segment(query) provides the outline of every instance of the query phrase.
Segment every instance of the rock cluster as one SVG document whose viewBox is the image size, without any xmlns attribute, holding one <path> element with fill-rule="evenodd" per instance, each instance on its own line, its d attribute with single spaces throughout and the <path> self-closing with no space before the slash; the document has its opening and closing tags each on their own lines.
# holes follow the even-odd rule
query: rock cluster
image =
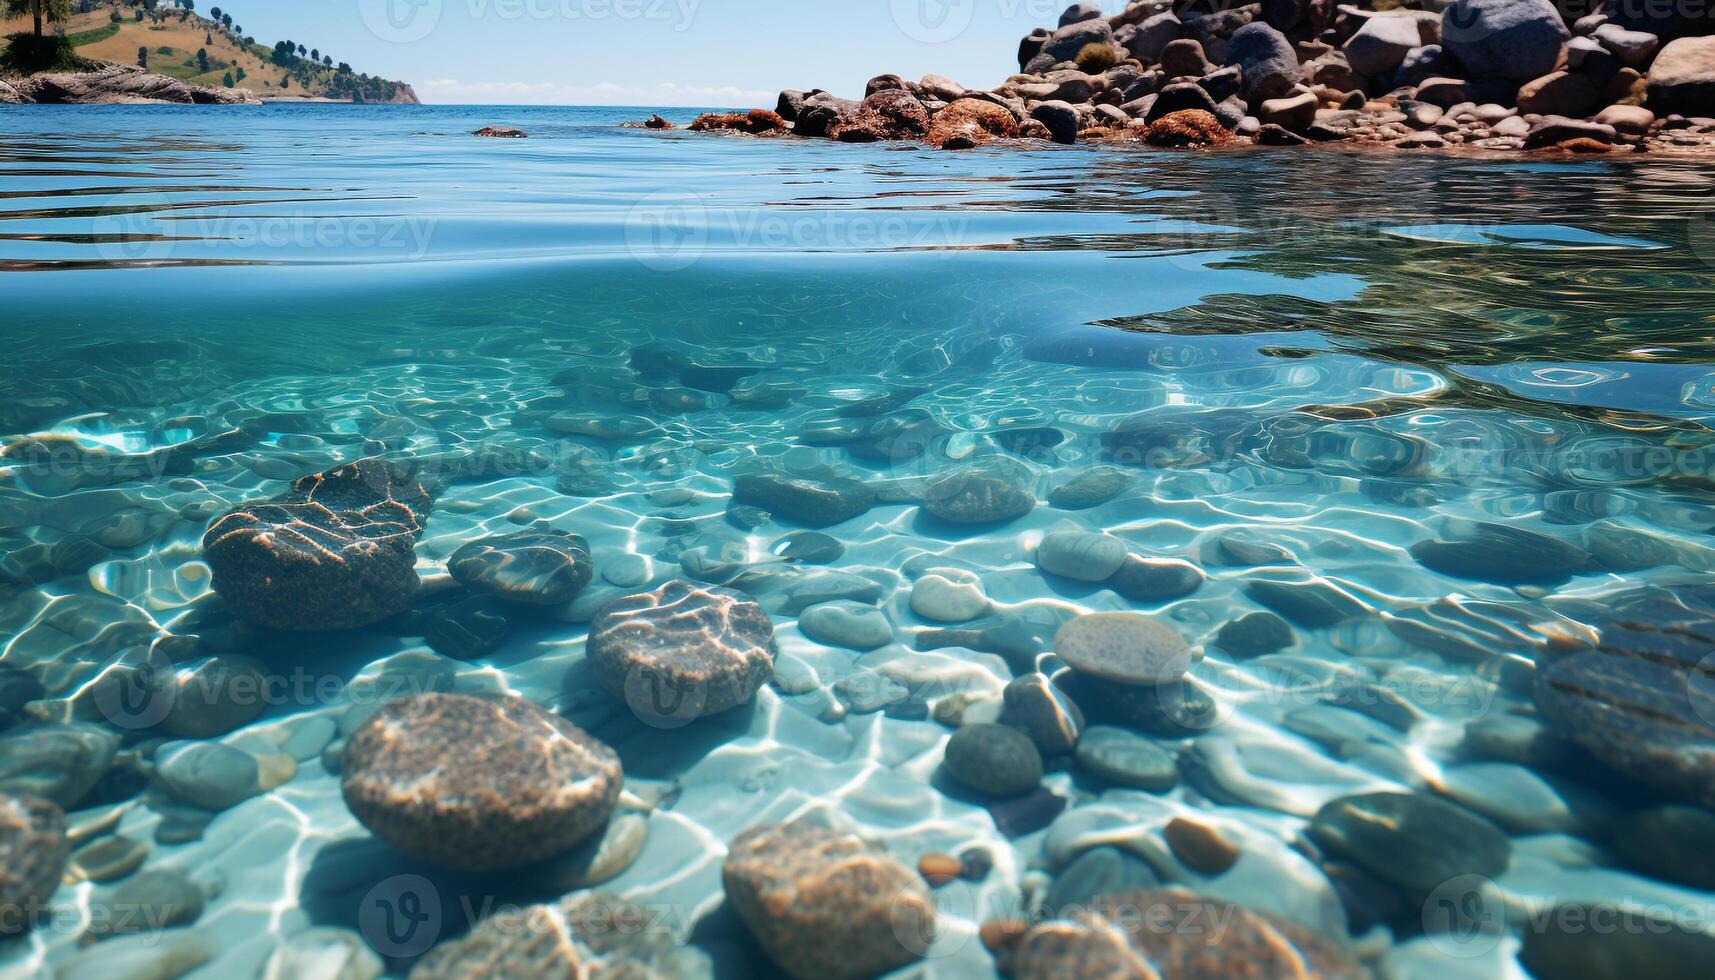
<svg viewBox="0 0 1715 980">
<path fill-rule="evenodd" d="M 44 72 L 0 82 L 0 103 L 85 104 L 138 104 L 161 103 L 196 104 L 259 104 L 256 94 L 240 89 L 216 88 L 191 84 L 168 76 L 149 73 L 135 66 L 109 64 L 89 71 L 75 72 Z"/>
<path fill-rule="evenodd" d="M 1699 23 L 1636 5 L 1609 4 L 1576 19 L 1548 0 L 1442 0 L 1414 9 L 1371 1 L 1285 0 L 1209 10 L 1185 0 L 1136 0 L 1111 17 L 1089 4 L 1071 5 L 1056 28 L 1039 28 L 1019 44 L 1019 72 L 991 90 L 973 90 L 936 74 L 912 82 L 891 74 L 872 78 L 861 101 L 818 90 L 781 92 L 776 110 L 700 118 L 696 127 L 851 141 L 912 140 L 945 149 L 966 149 L 998 139 L 1141 141 L 1156 146 L 1285 145 L 1338 141 L 1409 148 L 1556 149 L 1586 152 L 1715 144 L 1715 41 Z"/>
<path fill-rule="evenodd" d="M 297 480 L 283 496 L 238 507 L 213 522 L 201 542 L 216 591 L 245 618 L 264 627 L 296 631 L 356 628 L 404 611 L 418 588 L 414 549 L 434 500 L 425 486 L 395 464 L 370 458 Z"/>
</svg>

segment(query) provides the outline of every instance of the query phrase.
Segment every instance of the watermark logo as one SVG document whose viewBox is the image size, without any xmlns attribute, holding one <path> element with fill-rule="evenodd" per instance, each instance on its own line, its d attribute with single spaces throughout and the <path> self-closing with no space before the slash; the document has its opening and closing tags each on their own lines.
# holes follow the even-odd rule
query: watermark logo
<svg viewBox="0 0 1715 980">
<path fill-rule="evenodd" d="M 366 893 L 358 909 L 358 924 L 360 932 L 373 950 L 389 959 L 412 959 L 428 951 L 439 938 L 443 924 L 441 896 L 433 883 L 420 874 L 394 875 L 377 884 Z"/>
<path fill-rule="evenodd" d="M 1428 895 L 1421 911 L 1425 935 L 1437 950 L 1450 957 L 1466 959 L 1488 955 L 1499 946 L 1506 934 L 1504 900 L 1494 882 L 1484 876 L 1472 874 L 1458 876 L 1442 883 Z"/>
<path fill-rule="evenodd" d="M 115 667 L 95 681 L 92 695 L 97 709 L 109 724 L 119 729 L 134 731 L 152 728 L 160 723 L 170 714 L 177 696 L 174 665 L 169 657 L 157 647 L 152 647 L 141 665 Z"/>
<path fill-rule="evenodd" d="M 171 209 L 171 202 L 166 196 L 155 193 L 115 195 L 105 198 L 96 205 L 90 231 L 92 243 L 101 259 L 111 264 L 148 264 L 167 260 L 173 252 L 173 240 L 157 217 L 159 212 Z"/>
<path fill-rule="evenodd" d="M 656 191 L 638 201 L 626 215 L 624 234 L 627 250 L 640 263 L 651 270 L 665 272 L 681 271 L 696 263 L 707 249 L 709 240 L 709 212 L 699 195 Z"/>
<path fill-rule="evenodd" d="M 920 43 L 931 44 L 946 43 L 961 37 L 972 24 L 976 10 L 976 0 L 891 0 L 891 13 L 896 26 L 908 37 Z"/>
<path fill-rule="evenodd" d="M 360 17 L 370 32 L 384 42 L 400 44 L 412 43 L 428 37 L 438 27 L 443 11 L 443 0 L 358 0 Z"/>
</svg>

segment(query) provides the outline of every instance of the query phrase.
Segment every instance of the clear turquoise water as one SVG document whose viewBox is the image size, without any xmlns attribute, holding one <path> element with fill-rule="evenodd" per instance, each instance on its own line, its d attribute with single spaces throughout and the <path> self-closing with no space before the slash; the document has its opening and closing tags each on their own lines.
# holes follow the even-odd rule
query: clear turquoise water
<svg viewBox="0 0 1715 980">
<path fill-rule="evenodd" d="M 1685 799 L 1648 773 L 1636 782 L 1587 759 L 1554 766 L 1520 751 L 1475 748 L 1469 730 L 1536 731 L 1532 670 L 1592 636 L 1608 611 L 1647 588 L 1689 595 L 1715 566 L 1709 545 L 1714 209 L 1704 165 L 1627 158 L 1616 163 L 1365 154 L 1345 151 L 1175 154 L 1080 147 L 944 154 L 910 148 L 669 135 L 616 128 L 648 111 L 561 108 L 8 109 L 0 130 L 0 666 L 8 689 L 35 695 L 0 737 L 0 785 L 40 759 L 23 741 L 53 725 L 92 725 L 122 739 L 101 783 L 67 804 L 74 825 L 123 811 L 117 833 L 151 845 L 146 866 L 195 874 L 211 895 L 194 925 L 216 954 L 191 976 L 251 975 L 281 942 L 314 926 L 357 930 L 373 887 L 420 871 L 366 840 L 315 744 L 353 680 L 392 671 L 456 673 L 456 690 L 513 691 L 559 710 L 617 748 L 640 798 L 665 800 L 633 865 L 603 887 L 671 912 L 721 977 L 770 969 L 720 901 L 725 841 L 755 824 L 831 805 L 908 864 L 928 852 L 989 848 L 995 869 L 942 896 L 942 933 L 919 969 L 942 977 L 993 971 L 974 923 L 1024 912 L 1064 867 L 1070 839 L 1124 841 L 1164 879 L 1342 937 L 1391 977 L 1518 975 L 1531 912 L 1575 901 L 1627 901 L 1655 909 L 1704 909 L 1710 894 L 1647 867 L 1625 847 L 1623 816 Z M 579 684 L 585 626 L 568 616 L 515 621 L 499 648 L 450 665 L 397 626 L 287 639 L 223 622 L 198 542 L 211 517 L 284 481 L 378 452 L 444 465 L 476 448 L 526 448 L 599 459 L 599 486 L 563 493 L 554 472 L 460 478 L 440 500 L 417 548 L 419 570 L 444 595 L 444 561 L 462 542 L 540 520 L 587 536 L 601 569 L 638 564 L 651 584 L 682 574 L 685 553 L 719 554 L 770 609 L 791 681 L 761 691 L 754 712 L 661 731 Z M 958 693 L 992 700 L 1018 665 L 962 646 L 920 650 L 912 586 L 932 568 L 960 568 L 979 581 L 991 611 L 1050 632 L 1081 612 L 1137 608 L 1170 623 L 1204 653 L 1195 677 L 1220 714 L 1201 730 L 1155 740 L 1180 758 L 1181 784 L 1167 794 L 1118 790 L 1051 760 L 1044 786 L 1065 800 L 1056 826 L 1008 839 L 981 801 L 936 778 L 947 728 L 921 712 L 855 704 L 851 692 L 889 683 L 919 704 Z M 866 653 L 812 641 L 779 607 L 803 567 L 773 560 L 782 518 L 752 529 L 726 516 L 732 473 L 756 462 L 833 464 L 894 488 L 997 455 L 1023 460 L 1044 504 L 998 528 L 948 529 L 901 497 L 827 530 L 845 545 L 833 567 L 878 584 L 893 640 Z M 224 740 L 259 755 L 298 732 L 295 776 L 214 816 L 194 840 L 156 838 L 171 806 L 149 787 L 156 732 L 113 725 L 91 693 L 153 648 L 187 664 L 214 653 L 335 681 L 330 693 L 285 699 Z M 1383 788 L 1451 799 L 1502 822 L 1513 844 L 1474 944 L 1450 943 L 1413 904 L 1337 886 L 1327 858 L 1302 839 L 1308 818 L 1332 798 Z M 1136 554 L 1196 563 L 1210 577 L 1188 597 L 1140 604 L 1102 586 L 1043 574 L 1036 544 L 1052 530 L 1108 531 Z M 1411 547 L 1428 539 L 1461 540 L 1484 523 L 1544 534 L 1583 552 L 1655 555 L 1645 568 L 1596 563 L 1526 580 L 1424 567 Z M 751 367 L 789 396 L 778 408 L 740 406 L 719 392 L 664 413 L 646 399 L 667 384 L 632 374 L 633 354 L 664 349 L 699 364 Z M 1260 610 L 1256 582 L 1319 583 L 1344 596 L 1337 623 L 1301 616 L 1284 651 L 1247 659 L 1222 649 L 1222 625 Z M 1086 511 L 1046 503 L 1050 489 L 1104 461 L 1103 433 L 1140 416 L 1150 451 L 1118 498 Z M 913 458 L 879 462 L 802 434 L 893 393 L 879 410 L 935 437 Z M 10 970 L 51 972 L 76 952 L 92 906 L 113 884 L 63 884 L 54 924 L 0 948 Z M 1161 825 L 1189 814 L 1242 843 L 1245 857 L 1222 876 L 1184 868 L 1161 843 Z M 660 428 L 640 443 L 555 437 L 544 416 L 566 410 L 651 418 Z M 434 878 L 448 938 L 470 927 L 454 896 L 541 901 L 541 891 Z M 76 462 L 21 463 L 27 436 L 63 436 Z M 1236 561 L 1222 542 L 1279 546 L 1260 562 Z M 1408 703 L 1396 714 L 1351 695 L 1383 688 Z M 531 138 L 478 140 L 480 125 L 526 128 Z M 1708 744 L 1707 720 L 1691 713 L 1691 753 Z M 421 950 L 381 950 L 398 976 Z"/>
</svg>

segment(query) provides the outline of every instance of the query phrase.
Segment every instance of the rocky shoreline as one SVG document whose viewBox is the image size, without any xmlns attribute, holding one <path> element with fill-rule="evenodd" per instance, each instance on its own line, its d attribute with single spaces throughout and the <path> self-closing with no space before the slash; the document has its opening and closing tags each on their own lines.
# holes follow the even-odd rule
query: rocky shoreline
<svg viewBox="0 0 1715 980">
<path fill-rule="evenodd" d="M 689 129 L 865 142 L 907 140 L 943 149 L 965 149 L 996 141 L 1037 140 L 1191 146 L 1343 144 L 1409 149 L 1553 150 L 1588 153 L 1681 150 L 1715 146 L 1715 36 L 1693 36 L 1701 27 L 1652 8 L 1597 0 L 1598 12 L 1564 11 L 1548 0 L 1416 0 L 1408 6 L 1374 9 L 1372 2 L 1335 4 L 1329 0 L 1268 0 L 1208 13 L 1183 0 L 1137 0 L 1111 17 L 1095 2 L 1074 3 L 1053 28 L 1038 28 L 1020 42 L 1019 72 L 991 90 L 975 90 L 933 73 L 914 83 L 888 73 L 870 79 L 862 100 L 842 98 L 820 89 L 782 91 L 776 109 L 700 116 Z M 656 116 L 638 125 L 656 130 L 674 127 Z"/>
<path fill-rule="evenodd" d="M 42 72 L 16 78 L 0 78 L 0 104 L 198 104 L 221 105 L 260 104 L 258 96 L 244 90 L 215 88 L 190 84 L 168 76 L 150 73 L 133 66 L 106 64 L 88 71 Z"/>
</svg>

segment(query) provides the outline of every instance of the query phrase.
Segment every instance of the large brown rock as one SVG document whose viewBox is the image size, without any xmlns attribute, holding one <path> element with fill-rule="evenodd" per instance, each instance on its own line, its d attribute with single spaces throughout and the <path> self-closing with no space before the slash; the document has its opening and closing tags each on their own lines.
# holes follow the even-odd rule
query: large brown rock
<svg viewBox="0 0 1715 980">
<path fill-rule="evenodd" d="M 45 916 L 47 902 L 59 885 L 68 857 L 65 816 L 58 806 L 39 797 L 0 793 L 0 936 L 14 935 L 27 931 Z"/>
<path fill-rule="evenodd" d="M 1520 88 L 1517 97 L 1517 105 L 1521 113 L 1546 115 L 1581 116 L 1595 108 L 1598 94 L 1594 86 L 1585 75 L 1557 71 L 1528 82 Z"/>
<path fill-rule="evenodd" d="M 1019 134 L 1018 122 L 1011 112 L 997 104 L 976 99 L 958 99 L 933 117 L 926 142 L 939 147 L 952 149 L 978 145 L 997 138 L 1016 138 Z"/>
<path fill-rule="evenodd" d="M 1162 980 L 1207 980 L 1230 977 L 1289 978 L 1296 980 L 1359 980 L 1370 975 L 1340 943 L 1273 916 L 1180 889 L 1144 889 L 1099 897 L 1072 917 L 1042 922 L 1023 936 L 1012 953 L 1012 975 L 1019 980 L 1158 977 Z"/>
<path fill-rule="evenodd" d="M 486 699 L 454 694 L 423 694 L 388 703 L 351 736 L 343 755 L 342 793 L 350 810 L 375 836 L 410 856 L 460 871 L 488 871 L 518 867 L 562 853 L 592 835 L 607 822 L 620 793 L 623 769 L 612 749 L 560 717 L 520 698 Z"/>
<path fill-rule="evenodd" d="M 1650 67 L 1648 75 L 1648 106 L 1658 114 L 1675 113 L 1704 116 L 1715 114 L 1715 36 L 1679 38 L 1663 47 Z"/>
<path fill-rule="evenodd" d="M 927 133 L 930 121 L 929 112 L 919 99 L 904 89 L 892 88 L 875 91 L 863 100 L 855 116 L 841 122 L 830 131 L 830 135 L 839 140 L 851 142 L 866 142 L 882 140 L 898 140 L 919 138 Z"/>
<path fill-rule="evenodd" d="M 790 824 L 753 827 L 734 840 L 722 869 L 726 897 L 772 960 L 791 976 L 805 980 L 867 980 L 904 966 L 920 958 L 934 932 L 935 908 L 921 877 L 893 858 L 872 848 L 859 838 L 803 819 Z"/>
<path fill-rule="evenodd" d="M 1169 147 L 1183 147 L 1221 145 L 1232 142 L 1234 138 L 1211 113 L 1203 110 L 1192 109 L 1172 112 L 1151 123 L 1145 131 L 1145 139 L 1150 145 Z"/>
<path fill-rule="evenodd" d="M 744 594 L 720 587 L 704 588 L 676 579 L 652 591 L 617 599 L 602 608 L 594 617 L 586 645 L 587 656 L 598 682 L 645 720 L 655 724 L 682 723 L 748 703 L 759 688 L 771 678 L 776 650 L 771 621 L 759 605 Z"/>
<path fill-rule="evenodd" d="M 432 493 L 410 473 L 395 465 L 373 457 L 300 479 L 282 496 L 241 506 L 212 523 L 202 541 L 204 556 L 213 571 L 213 588 L 244 618 L 268 628 L 297 631 L 356 628 L 404 611 L 418 588 L 414 549 L 432 507 Z"/>
</svg>

